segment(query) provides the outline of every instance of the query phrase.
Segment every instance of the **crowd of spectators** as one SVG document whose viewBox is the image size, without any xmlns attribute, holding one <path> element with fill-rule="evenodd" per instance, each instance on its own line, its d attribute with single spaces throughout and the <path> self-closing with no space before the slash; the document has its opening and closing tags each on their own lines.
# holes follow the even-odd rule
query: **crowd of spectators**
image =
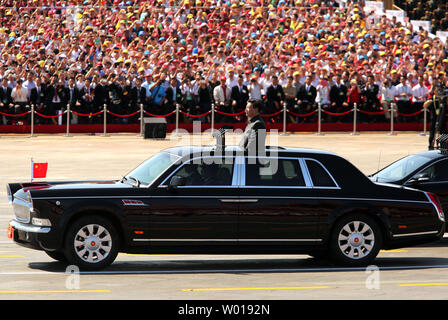
<svg viewBox="0 0 448 320">
<path fill-rule="evenodd" d="M 431 32 L 435 34 L 437 30 L 438 31 L 448 31 L 448 16 L 446 15 L 448 8 L 448 2 L 445 0 L 394 0 L 395 4 L 402 9 L 406 11 L 408 17 L 412 20 L 423 20 L 431 22 Z"/>
<path fill-rule="evenodd" d="M 353 108 L 355 102 L 361 110 L 373 112 L 388 110 L 391 102 L 396 102 L 401 113 L 410 114 L 420 109 L 423 102 L 430 98 L 428 91 L 435 77 L 442 77 L 448 70 L 447 44 L 432 38 L 423 29 L 415 30 L 409 22 L 402 24 L 385 16 L 374 17 L 372 12 L 364 12 L 362 1 L 348 1 L 344 9 L 336 1 L 298 0 L 247 0 L 243 2 L 236 0 L 144 0 L 27 1 L 0 0 L 0 80 L 0 111 L 4 114 L 22 114 L 32 104 L 39 113 L 49 116 L 58 114 L 70 105 L 71 110 L 86 115 L 101 111 L 104 105 L 115 114 L 133 114 L 142 105 L 149 114 L 167 115 L 179 104 L 185 113 L 180 121 L 192 121 L 186 114 L 199 115 L 209 112 L 213 103 L 220 112 L 238 113 L 244 110 L 247 99 L 263 100 L 262 114 L 274 114 L 285 106 L 292 112 L 288 118 L 291 122 L 314 121 L 315 115 L 307 117 L 296 116 L 313 112 L 319 103 L 324 110 L 333 113 L 342 113 Z M 72 123 L 102 123 L 102 115 L 88 117 L 72 115 Z M 138 115 L 131 117 L 108 116 L 109 122 L 119 123 L 138 122 Z M 359 121 L 386 121 L 390 113 L 379 115 L 363 114 Z M 3 116 L 3 124 L 25 124 L 30 119 Z M 336 116 L 326 113 L 323 121 L 351 121 L 348 116 Z M 242 121 L 244 117 L 233 117 L 219 114 L 216 122 Z M 36 117 L 36 123 L 58 123 L 56 118 Z M 210 122 L 210 113 L 198 119 Z M 401 117 L 398 121 L 416 121 L 410 117 Z M 282 115 L 267 120 L 281 121 Z"/>
</svg>

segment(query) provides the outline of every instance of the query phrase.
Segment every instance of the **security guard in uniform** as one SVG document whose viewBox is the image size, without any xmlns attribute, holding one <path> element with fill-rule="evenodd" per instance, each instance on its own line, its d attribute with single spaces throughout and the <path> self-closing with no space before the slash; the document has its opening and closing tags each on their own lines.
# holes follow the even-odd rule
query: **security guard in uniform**
<svg viewBox="0 0 448 320">
<path fill-rule="evenodd" d="M 433 98 L 424 103 L 424 108 L 428 108 L 430 112 L 430 125 L 429 144 L 428 149 L 433 151 L 435 138 L 437 131 L 441 134 L 447 133 L 446 124 L 446 104 L 448 89 L 444 72 L 440 72 L 437 78 L 434 78 L 432 86 L 430 92 Z"/>
</svg>

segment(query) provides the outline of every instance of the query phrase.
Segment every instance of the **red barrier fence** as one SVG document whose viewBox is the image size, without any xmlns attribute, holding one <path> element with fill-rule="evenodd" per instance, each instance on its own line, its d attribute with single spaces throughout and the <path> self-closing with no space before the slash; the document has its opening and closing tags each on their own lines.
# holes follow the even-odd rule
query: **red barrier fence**
<svg viewBox="0 0 448 320">
<path fill-rule="evenodd" d="M 139 115 L 146 115 L 150 117 L 165 118 L 176 114 L 176 130 L 184 124 L 179 124 L 179 115 L 181 114 L 188 118 L 196 119 L 211 115 L 212 119 L 211 127 L 214 129 L 214 123 L 213 121 L 215 113 L 230 117 L 236 117 L 245 115 L 245 110 L 234 113 L 229 113 L 221 111 L 214 106 L 207 112 L 200 114 L 191 114 L 182 110 L 180 104 L 172 111 L 165 114 L 154 114 L 144 110 L 141 104 L 140 110 L 127 114 L 118 114 L 108 110 L 106 104 L 103 110 L 92 113 L 82 113 L 71 110 L 69 105 L 66 110 L 55 115 L 46 115 L 34 110 L 34 106 L 31 106 L 31 110 L 20 114 L 10 114 L 0 111 L 0 115 L 7 117 L 22 117 L 31 114 L 32 123 L 31 124 L 31 135 L 34 131 L 33 115 L 48 119 L 60 117 L 65 114 L 70 113 L 82 117 L 90 117 L 104 115 L 104 135 L 106 132 L 106 125 L 111 127 L 116 125 L 106 123 L 106 114 L 121 118 L 127 118 Z M 276 123 L 276 127 L 282 126 L 284 133 L 288 127 L 291 130 L 309 131 L 309 129 L 305 129 L 304 124 L 299 124 L 295 127 L 294 124 L 287 124 L 286 116 L 288 113 L 292 116 L 306 118 L 318 113 L 318 131 L 320 134 L 321 126 L 321 114 L 324 113 L 333 116 L 344 116 L 354 112 L 353 132 L 356 132 L 357 119 L 356 115 L 356 111 L 368 115 L 382 115 L 391 112 L 391 133 L 393 129 L 394 122 L 392 109 L 374 112 L 358 109 L 355 104 L 353 109 L 338 113 L 328 111 L 320 107 L 308 113 L 296 113 L 287 109 L 285 104 L 283 109 L 270 114 L 261 114 L 261 116 L 266 118 L 278 116 L 283 112 L 283 127 L 280 123 Z M 425 120 L 428 110 L 423 109 L 409 114 L 399 112 L 394 108 L 397 115 L 405 117 L 414 117 L 424 112 Z M 335 123 L 335 128 L 329 123 L 325 123 L 325 128 L 332 128 L 331 130 L 337 130 L 337 126 L 346 128 L 347 124 Z M 143 117 L 140 117 L 140 132 L 142 132 Z M 424 134 L 426 132 L 427 122 L 423 121 Z M 407 128 L 409 125 L 404 126 L 398 123 L 398 128 Z M 69 119 L 67 119 L 67 136 L 69 129 Z M 360 127 L 365 128 L 365 124 L 359 123 Z M 314 124 L 306 124 L 306 127 L 312 126 Z M 417 126 L 422 124 L 413 124 Z M 384 124 L 381 126 L 384 128 Z"/>
</svg>

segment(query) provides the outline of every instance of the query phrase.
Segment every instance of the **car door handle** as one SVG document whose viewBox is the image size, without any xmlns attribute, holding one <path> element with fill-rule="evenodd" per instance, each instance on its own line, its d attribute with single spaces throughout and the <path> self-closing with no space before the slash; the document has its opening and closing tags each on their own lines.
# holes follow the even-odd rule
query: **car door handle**
<svg viewBox="0 0 448 320">
<path fill-rule="evenodd" d="M 259 199 L 220 199 L 221 202 L 226 203 L 254 203 L 258 202 Z"/>
</svg>

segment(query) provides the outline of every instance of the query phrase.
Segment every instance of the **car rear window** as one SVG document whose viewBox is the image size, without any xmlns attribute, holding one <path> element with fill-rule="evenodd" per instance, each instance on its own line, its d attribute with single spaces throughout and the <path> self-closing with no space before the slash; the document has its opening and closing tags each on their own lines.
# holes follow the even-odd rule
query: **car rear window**
<svg viewBox="0 0 448 320">
<path fill-rule="evenodd" d="M 271 159 L 267 158 L 256 161 L 258 162 L 252 164 L 250 160 L 246 165 L 246 186 L 305 186 L 305 182 L 299 163 L 297 159 Z"/>
<path fill-rule="evenodd" d="M 336 187 L 335 183 L 331 177 L 321 164 L 313 160 L 306 160 L 306 162 L 313 184 L 313 186 L 322 187 Z"/>
</svg>

